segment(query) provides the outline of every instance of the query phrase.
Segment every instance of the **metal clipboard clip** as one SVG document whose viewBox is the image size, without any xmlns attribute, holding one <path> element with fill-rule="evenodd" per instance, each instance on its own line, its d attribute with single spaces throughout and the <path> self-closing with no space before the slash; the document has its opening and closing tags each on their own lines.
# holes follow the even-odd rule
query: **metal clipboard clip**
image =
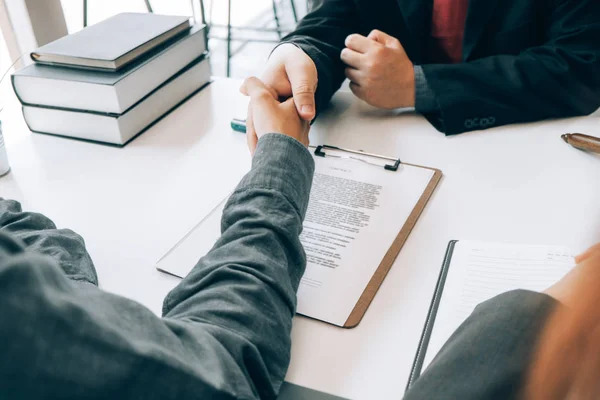
<svg viewBox="0 0 600 400">
<path fill-rule="evenodd" d="M 400 159 L 365 152 L 360 150 L 356 150 L 346 149 L 334 146 L 324 145 L 320 145 L 316 147 L 314 152 L 315 156 L 326 157 L 344 158 L 340 156 L 332 154 L 327 154 L 324 150 L 331 150 L 364 156 L 368 157 L 377 158 L 393 162 L 393 164 L 387 164 L 383 165 L 383 169 L 390 171 L 397 171 L 401 163 Z M 373 163 L 361 158 L 349 156 L 348 158 L 355 160 L 364 162 L 370 164 L 379 166 L 381 165 Z"/>
</svg>

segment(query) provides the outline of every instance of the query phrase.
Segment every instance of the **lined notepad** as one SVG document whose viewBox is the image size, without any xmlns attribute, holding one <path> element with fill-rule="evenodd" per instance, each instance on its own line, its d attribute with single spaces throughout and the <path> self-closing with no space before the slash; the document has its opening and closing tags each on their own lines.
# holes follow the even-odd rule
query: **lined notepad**
<svg viewBox="0 0 600 400">
<path fill-rule="evenodd" d="M 568 248 L 564 247 L 536 245 L 522 245 L 489 243 L 474 241 L 458 241 L 448 256 L 450 260 L 442 293 L 424 358 L 422 368 L 423 372 L 452 334 L 471 313 L 477 305 L 499 294 L 516 289 L 543 291 L 559 280 L 575 265 L 574 256 Z"/>
</svg>

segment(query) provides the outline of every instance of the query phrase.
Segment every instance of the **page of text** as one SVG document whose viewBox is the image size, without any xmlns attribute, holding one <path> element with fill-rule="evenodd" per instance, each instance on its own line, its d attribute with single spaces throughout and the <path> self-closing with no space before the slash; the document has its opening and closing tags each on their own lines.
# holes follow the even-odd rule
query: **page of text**
<svg viewBox="0 0 600 400">
<path fill-rule="evenodd" d="M 307 255 L 307 268 L 301 282 L 298 297 L 298 312 L 302 314 L 341 326 L 345 323 L 367 285 L 425 190 L 434 172 L 427 169 L 403 165 L 395 172 L 353 159 L 315 158 L 316 172 L 314 177 L 309 206 L 301 239 Z"/>
</svg>

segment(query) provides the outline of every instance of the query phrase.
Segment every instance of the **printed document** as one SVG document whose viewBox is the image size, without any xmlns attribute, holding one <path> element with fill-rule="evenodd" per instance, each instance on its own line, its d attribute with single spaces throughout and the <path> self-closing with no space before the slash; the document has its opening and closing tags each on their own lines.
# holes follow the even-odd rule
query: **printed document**
<svg viewBox="0 0 600 400">
<path fill-rule="evenodd" d="M 367 285 L 433 177 L 434 170 L 401 164 L 398 171 L 389 171 L 361 157 L 330 157 L 329 152 L 327 157 L 314 157 L 316 165 L 311 195 L 301 240 L 307 255 L 307 267 L 298 291 L 298 313 L 340 326 L 344 325 Z M 203 255 L 210 249 L 219 235 L 220 220 L 225 200 L 186 237 L 157 264 L 158 269 L 182 277 L 186 275 Z"/>
</svg>

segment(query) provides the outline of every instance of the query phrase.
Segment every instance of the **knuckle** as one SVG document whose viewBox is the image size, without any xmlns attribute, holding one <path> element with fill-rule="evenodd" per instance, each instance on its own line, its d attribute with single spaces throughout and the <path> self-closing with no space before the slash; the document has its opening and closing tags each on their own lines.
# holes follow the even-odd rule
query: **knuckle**
<svg viewBox="0 0 600 400">
<path fill-rule="evenodd" d="M 307 81 L 303 81 L 295 85 L 294 90 L 294 94 L 298 95 L 299 94 L 312 94 L 314 91 L 314 85 Z"/>
<path fill-rule="evenodd" d="M 381 46 L 382 45 L 378 45 L 374 47 L 373 52 L 376 57 L 381 57 L 385 55 L 386 51 L 385 47 Z"/>
<path fill-rule="evenodd" d="M 246 78 L 245 83 L 249 84 L 253 84 L 260 80 L 258 78 L 254 76 L 249 76 L 251 77 Z"/>
<path fill-rule="evenodd" d="M 261 90 L 261 91 L 257 93 L 256 98 L 258 100 L 264 101 L 272 98 L 272 95 L 266 90 Z"/>
</svg>

